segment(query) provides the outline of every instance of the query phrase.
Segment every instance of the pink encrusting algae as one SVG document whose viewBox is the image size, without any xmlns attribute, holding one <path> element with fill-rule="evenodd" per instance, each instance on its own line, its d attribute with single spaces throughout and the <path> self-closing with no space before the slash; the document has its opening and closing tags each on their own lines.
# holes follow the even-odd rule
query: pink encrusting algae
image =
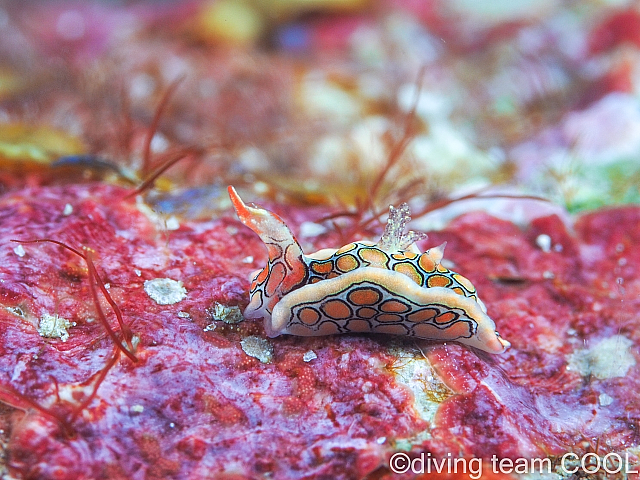
<svg viewBox="0 0 640 480">
<path fill-rule="evenodd" d="M 225 323 L 212 313 L 213 305 L 246 307 L 250 273 L 267 259 L 262 242 L 231 215 L 209 221 L 183 221 L 170 231 L 139 202 L 124 199 L 128 190 L 99 184 L 28 189 L 4 195 L 0 201 L 2 215 L 1 310 L 2 424 L 7 470 L 19 478 L 206 478 L 214 474 L 218 478 L 396 478 L 389 469 L 388 458 L 401 447 L 460 457 L 558 457 L 568 451 L 585 452 L 599 444 L 600 452 L 620 452 L 636 443 L 640 404 L 632 393 L 640 386 L 636 363 L 639 253 L 632 247 L 640 241 L 640 209 L 630 207 L 578 217 L 573 235 L 557 217 L 541 217 L 525 230 L 483 214 L 469 214 L 454 221 L 446 230 L 430 233 L 430 242 L 448 241 L 448 253 L 457 269 L 473 279 L 502 332 L 514 345 L 503 355 L 483 354 L 459 345 L 417 341 L 399 342 L 390 336 L 360 334 L 309 338 L 282 336 L 267 341 L 272 353 L 261 356 L 247 347 L 250 337 L 266 338 L 260 321 Z M 136 363 L 121 355 L 112 365 L 114 346 L 97 318 L 84 261 L 56 244 L 10 244 L 8 236 L 19 239 L 47 238 L 93 250 L 96 269 L 131 331 Z M 450 393 L 430 396 L 439 405 L 434 417 L 425 418 L 417 411 L 415 394 L 395 375 L 399 352 L 415 352 L 421 349 Z M 164 306 L 149 296 L 144 282 L 169 278 L 186 291 Z M 68 339 L 46 338 L 38 333 L 39 320 L 45 313 L 69 320 Z M 618 354 L 627 362 L 624 370 L 598 367 L 598 344 L 603 355 L 611 338 L 618 342 Z M 535 245 L 540 234 L 551 237 L 550 252 Z M 105 307 L 106 316 L 117 335 L 122 335 L 113 312 Z M 93 399 L 71 420 L 70 415 L 93 393 Z M 95 393 L 92 383 L 107 369 Z M 47 415 L 33 403 L 56 415 Z"/>
<path fill-rule="evenodd" d="M 142 2 L 0 2 L 0 479 L 412 480 L 534 480 L 638 480 L 640 446 L 640 207 L 612 205 L 640 203 L 639 8 L 614 2 L 494 2 L 389 0 L 291 1 L 206 0 Z M 300 246 L 279 258 L 252 230 L 247 206 L 232 194 L 239 219 L 223 186 L 234 184 L 245 201 L 256 201 L 282 221 Z M 426 319 L 453 325 L 462 306 L 484 327 L 483 342 L 456 343 L 457 332 L 421 335 L 395 311 L 410 305 Z M 484 460 L 483 472 L 415 473 L 426 455 L 435 462 Z M 429 235 L 404 237 L 404 223 L 392 243 L 382 229 L 390 204 L 407 221 L 409 204 L 414 218 L 406 227 Z M 491 471 L 492 459 L 548 461 L 549 472 Z M 588 473 L 589 467 L 615 455 L 629 460 L 623 471 Z M 354 283 L 366 280 L 368 291 L 352 297 Z M 438 316 L 423 310 L 437 296 Z M 388 268 L 362 272 L 377 260 Z M 407 238 L 424 254 L 410 253 Z M 308 263 L 290 262 L 293 251 Z M 563 461 L 567 454 L 589 462 Z M 263 294 L 273 305 L 257 305 Z"/>
</svg>

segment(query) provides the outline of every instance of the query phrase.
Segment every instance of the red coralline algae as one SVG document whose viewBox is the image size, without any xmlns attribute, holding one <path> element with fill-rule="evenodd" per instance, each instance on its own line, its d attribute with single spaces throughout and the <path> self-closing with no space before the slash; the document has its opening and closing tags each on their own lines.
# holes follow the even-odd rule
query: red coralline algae
<svg viewBox="0 0 640 480">
<path fill-rule="evenodd" d="M 335 2 L 191 1 L 185 2 L 112 2 L 107 6 L 73 2 L 0 2 L 0 478 L 22 479 L 184 479 L 263 480 L 533 479 L 514 469 L 495 470 L 493 461 L 548 461 L 550 479 L 605 478 L 607 472 L 587 473 L 589 466 L 618 454 L 630 463 L 611 479 L 638 479 L 640 447 L 640 275 L 640 207 L 631 206 L 569 216 L 573 212 L 638 201 L 640 137 L 637 76 L 640 18 L 637 7 L 600 2 L 487 2 L 396 0 Z M 448 242 L 443 267 L 463 274 L 476 288 L 499 332 L 513 346 L 496 356 L 451 342 L 432 342 L 388 335 L 349 334 L 323 337 L 267 336 L 262 322 L 242 317 L 249 300 L 250 274 L 265 266 L 268 257 L 261 239 L 238 221 L 221 186 L 230 184 L 284 218 L 306 252 L 380 238 L 388 205 L 411 204 L 416 225 L 443 227 L 420 243 L 422 250 Z M 466 467 L 481 459 L 482 474 L 450 468 L 455 459 Z M 234 30 L 248 14 L 257 20 L 244 37 Z M 531 197 L 512 198 L 521 193 L 549 195 L 546 206 Z"/>
<path fill-rule="evenodd" d="M 638 400 L 628 393 L 638 388 L 637 357 L 637 313 L 639 308 L 636 272 L 640 256 L 628 246 L 640 240 L 640 211 L 634 206 L 582 216 L 576 223 L 576 237 L 555 217 L 536 220 L 524 235 L 511 225 L 482 217 L 467 216 L 455 222 L 444 234 L 460 258 L 460 264 L 471 272 L 486 272 L 485 277 L 477 282 L 502 333 L 512 341 L 513 347 L 504 357 L 483 359 L 457 346 L 433 347 L 428 357 L 450 387 L 461 394 L 448 400 L 439 411 L 434 436 L 437 451 L 464 446 L 462 453 L 485 457 L 496 453 L 503 457 L 559 455 L 568 450 L 583 450 L 586 438 L 590 447 L 597 441 L 601 452 L 616 451 L 638 444 Z M 613 359 L 597 358 L 609 352 L 590 352 L 591 368 L 576 364 L 576 352 L 598 344 L 604 339 L 621 336 L 632 340 L 634 347 L 628 351 L 621 345 Z M 604 374 L 599 379 L 594 367 L 599 361 L 612 363 L 609 373 L 627 359 L 631 368 L 622 375 Z M 552 237 L 552 251 L 546 253 L 535 248 L 534 237 L 542 234 Z M 495 251 L 482 239 L 486 233 L 499 233 Z M 493 270 L 509 274 L 491 279 Z M 463 424 L 465 436 L 453 435 Z"/>
<path fill-rule="evenodd" d="M 640 415 L 638 361 L 639 264 L 640 208 L 628 207 L 583 215 L 570 229 L 556 217 L 541 217 L 525 229 L 477 212 L 458 218 L 444 231 L 431 233 L 429 243 L 448 242 L 447 253 L 457 270 L 474 281 L 501 333 L 513 343 L 504 355 L 489 355 L 454 344 L 404 343 L 392 337 L 357 335 L 312 338 L 284 337 L 269 340 L 274 355 L 268 364 L 244 352 L 241 341 L 250 336 L 265 337 L 262 325 L 248 320 L 235 325 L 211 318 L 214 304 L 244 308 L 248 301 L 248 275 L 267 260 L 261 241 L 231 216 L 199 221 L 182 220 L 170 231 L 142 202 L 125 198 L 129 191 L 112 185 L 94 184 L 59 187 L 40 187 L 8 193 L 1 197 L 0 330 L 0 423 L 6 470 L 16 478 L 179 478 L 370 479 L 417 478 L 413 473 L 394 474 L 388 465 L 391 455 L 406 448 L 413 459 L 426 451 L 435 458 L 485 458 L 483 478 L 511 478 L 490 469 L 489 458 L 551 458 L 556 466 L 564 452 L 588 453 L 637 452 Z M 119 354 L 98 318 L 85 261 L 56 244 L 11 244 L 10 239 L 27 240 L 51 238 L 77 249 L 91 248 L 96 269 L 131 330 L 137 363 Z M 422 416 L 411 389 L 397 376 L 399 351 L 417 353 L 421 349 L 449 393 L 430 397 L 437 408 L 433 417 Z M 145 291 L 144 282 L 162 277 L 182 282 L 187 297 L 173 304 L 159 305 Z M 43 337 L 38 330 L 44 314 L 68 320 L 68 339 Z M 120 339 L 123 335 L 107 302 L 100 299 L 106 317 Z M 618 342 L 617 358 L 607 359 L 609 342 Z M 544 234 L 550 238 L 549 248 L 541 249 L 535 241 Z M 286 220 L 294 218 L 305 218 L 305 209 L 297 208 Z M 470 478 L 450 473 L 439 478 Z"/>
</svg>

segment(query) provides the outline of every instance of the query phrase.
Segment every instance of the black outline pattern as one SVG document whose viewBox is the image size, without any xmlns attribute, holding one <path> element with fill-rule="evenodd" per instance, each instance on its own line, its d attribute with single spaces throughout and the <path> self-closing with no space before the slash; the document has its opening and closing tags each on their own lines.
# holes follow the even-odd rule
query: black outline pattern
<svg viewBox="0 0 640 480">
<path fill-rule="evenodd" d="M 414 330 L 415 326 L 428 324 L 444 332 L 455 324 L 461 322 L 467 324 L 468 335 L 462 335 L 449 339 L 453 341 L 460 338 L 469 338 L 476 334 L 478 326 L 477 322 L 470 318 L 462 308 L 452 308 L 446 305 L 438 303 L 422 305 L 405 298 L 400 298 L 384 287 L 367 280 L 346 287 L 332 296 L 323 299 L 319 307 L 317 302 L 306 302 L 298 304 L 292 310 L 286 328 L 287 330 L 292 327 L 296 330 L 302 327 L 312 332 L 320 330 L 325 322 L 333 323 L 339 333 L 358 333 L 349 329 L 349 323 L 354 320 L 363 321 L 369 324 L 369 331 L 374 333 L 384 331 L 385 327 L 399 325 L 406 329 L 406 335 L 421 338 Z M 372 290 L 379 293 L 379 301 L 373 305 L 354 305 L 348 298 L 351 292 L 362 289 Z M 337 300 L 349 306 L 351 313 L 348 317 L 341 319 L 331 317 L 322 309 L 322 305 Z M 311 308 L 320 315 L 320 319 L 311 326 L 299 321 L 299 311 L 305 308 Z M 439 313 L 425 321 L 413 322 L 407 319 L 407 315 L 426 308 L 433 309 Z M 383 312 L 379 307 L 389 299 L 406 305 L 408 310 L 402 313 L 392 312 Z M 357 313 L 363 308 L 369 308 L 377 310 L 377 314 L 370 318 L 364 318 Z M 436 323 L 435 318 L 445 313 L 454 313 L 454 318 L 444 323 Z M 396 315 L 399 320 L 389 321 L 379 321 L 380 315 Z"/>
</svg>

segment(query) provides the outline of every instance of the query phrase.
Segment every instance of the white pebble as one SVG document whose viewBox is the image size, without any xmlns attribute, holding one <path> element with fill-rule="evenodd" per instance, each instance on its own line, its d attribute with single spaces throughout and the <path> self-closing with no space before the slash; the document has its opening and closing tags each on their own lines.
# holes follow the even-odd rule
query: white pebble
<svg viewBox="0 0 640 480">
<path fill-rule="evenodd" d="M 183 286 L 182 282 L 167 278 L 159 278 L 151 280 L 146 280 L 144 283 L 144 289 L 151 299 L 161 305 L 167 305 L 174 304 L 186 298 L 187 292 Z"/>
<path fill-rule="evenodd" d="M 309 362 L 317 358 L 317 357 L 316 353 L 312 350 L 309 350 L 303 354 L 303 361 L 305 362 Z"/>
<path fill-rule="evenodd" d="M 212 320 L 222 321 L 228 324 L 236 324 L 245 320 L 238 306 L 228 306 L 215 302 L 212 308 L 207 310 L 211 316 Z"/>
<path fill-rule="evenodd" d="M 607 406 L 613 403 L 614 399 L 614 398 L 605 393 L 601 393 L 599 396 L 599 404 L 602 406 Z"/>
<path fill-rule="evenodd" d="M 273 357 L 273 348 L 267 340 L 263 338 L 255 336 L 248 336 L 241 341 L 241 348 L 247 355 L 258 359 L 261 363 L 270 363 Z"/>
<path fill-rule="evenodd" d="M 67 329 L 77 324 L 74 322 L 69 322 L 68 320 L 57 315 L 51 315 L 46 313 L 41 316 L 39 321 L 38 332 L 42 337 L 53 338 L 58 338 L 65 343 L 68 340 L 69 336 Z"/>
</svg>

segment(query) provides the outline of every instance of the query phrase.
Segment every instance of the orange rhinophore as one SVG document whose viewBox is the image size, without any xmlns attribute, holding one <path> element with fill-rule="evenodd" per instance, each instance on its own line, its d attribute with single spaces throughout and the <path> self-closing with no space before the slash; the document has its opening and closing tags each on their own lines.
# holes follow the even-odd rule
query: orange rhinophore
<svg viewBox="0 0 640 480">
<path fill-rule="evenodd" d="M 361 332 L 384 333 L 441 341 L 455 341 L 492 353 L 502 353 L 511 345 L 495 331 L 495 322 L 487 315 L 485 305 L 478 299 L 476 289 L 467 278 L 442 266 L 445 243 L 420 254 L 414 242 L 423 237 L 413 232 L 404 233 L 405 226 L 410 218 L 408 206 L 392 207 L 385 233 L 377 244 L 370 242 L 355 242 L 338 249 L 326 249 L 306 256 L 294 236 L 280 217 L 264 209 L 245 205 L 233 187 L 228 186 L 229 195 L 240 220 L 259 235 L 268 248 L 269 262 L 253 279 L 250 294 L 250 302 L 244 313 L 245 318 L 262 318 L 268 335 L 272 337 L 282 334 L 313 336 Z"/>
</svg>

